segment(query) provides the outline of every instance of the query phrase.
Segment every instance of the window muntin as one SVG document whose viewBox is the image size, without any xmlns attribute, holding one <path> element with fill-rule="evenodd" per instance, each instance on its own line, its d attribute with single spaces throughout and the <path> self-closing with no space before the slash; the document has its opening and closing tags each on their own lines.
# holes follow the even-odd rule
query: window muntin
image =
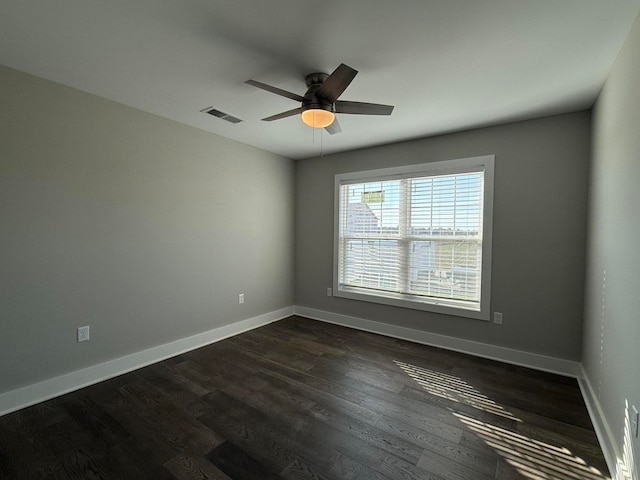
<svg viewBox="0 0 640 480">
<path fill-rule="evenodd" d="M 490 272 L 491 211 L 493 184 L 493 156 L 488 156 L 413 166 L 336 175 L 336 231 L 334 277 L 334 294 L 338 296 L 477 318 L 488 319 Z"/>
</svg>

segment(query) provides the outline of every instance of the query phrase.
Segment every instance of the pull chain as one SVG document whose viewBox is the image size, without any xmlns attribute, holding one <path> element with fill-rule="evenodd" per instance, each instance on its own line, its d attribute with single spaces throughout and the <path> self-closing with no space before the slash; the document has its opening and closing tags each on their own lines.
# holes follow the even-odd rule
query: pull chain
<svg viewBox="0 0 640 480">
<path fill-rule="evenodd" d="M 323 152 L 323 135 L 322 128 L 318 128 L 314 127 L 312 127 L 312 144 L 316 145 L 315 144 L 316 130 L 320 130 L 319 134 L 320 148 L 320 157 L 323 157 L 324 153 Z M 315 125 L 315 112 L 313 112 L 313 125 Z"/>
</svg>

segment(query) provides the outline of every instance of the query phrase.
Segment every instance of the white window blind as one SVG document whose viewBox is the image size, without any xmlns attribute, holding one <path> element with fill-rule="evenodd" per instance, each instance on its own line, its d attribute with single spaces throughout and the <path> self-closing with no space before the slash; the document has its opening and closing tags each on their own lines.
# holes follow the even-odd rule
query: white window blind
<svg viewBox="0 0 640 480">
<path fill-rule="evenodd" d="M 490 277 L 482 269 L 490 267 L 483 256 L 490 255 L 486 240 L 487 185 L 487 162 L 494 157 L 480 157 L 482 161 L 477 158 L 408 167 L 406 171 L 395 169 L 360 173 L 337 176 L 337 229 L 336 250 L 337 262 L 333 288 L 337 295 L 355 298 L 418 308 L 452 313 L 450 309 L 483 313 L 483 300 L 487 302 L 488 285 L 483 285 Z M 466 315 L 483 319 L 484 314 Z"/>
</svg>

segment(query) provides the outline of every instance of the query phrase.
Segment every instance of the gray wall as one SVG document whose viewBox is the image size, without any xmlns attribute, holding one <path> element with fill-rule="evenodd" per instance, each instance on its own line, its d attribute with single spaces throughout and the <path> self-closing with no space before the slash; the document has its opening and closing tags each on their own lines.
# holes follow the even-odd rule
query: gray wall
<svg viewBox="0 0 640 480">
<path fill-rule="evenodd" d="M 294 163 L 290 160 L 0 66 L 0 393 L 51 377 L 241 320 L 293 305 L 294 193 Z M 91 325 L 91 342 L 76 344 L 76 327 Z M 238 305 L 238 292 L 245 292 L 246 304 Z"/>
<path fill-rule="evenodd" d="M 583 357 L 583 365 L 611 430 L 619 458 L 631 455 L 631 448 L 624 448 L 625 401 L 640 409 L 640 252 L 638 248 L 640 236 L 640 57 L 640 21 L 637 21 L 607 80 L 594 109 L 593 138 L 593 159 L 590 192 L 590 209 L 587 278 Z M 635 463 L 640 463 L 639 440 L 631 441 L 627 444 L 635 446 Z"/>
<path fill-rule="evenodd" d="M 296 165 L 296 305 L 462 338 L 575 361 L 580 359 L 582 329 L 588 170 L 590 143 L 590 112 L 581 112 L 477 130 L 300 161 Z M 474 156 L 496 154 L 492 288 L 492 310 L 504 312 L 504 325 L 498 326 L 487 322 L 368 303 L 326 296 L 326 288 L 332 285 L 333 197 L 334 174 L 339 173 Z"/>
</svg>

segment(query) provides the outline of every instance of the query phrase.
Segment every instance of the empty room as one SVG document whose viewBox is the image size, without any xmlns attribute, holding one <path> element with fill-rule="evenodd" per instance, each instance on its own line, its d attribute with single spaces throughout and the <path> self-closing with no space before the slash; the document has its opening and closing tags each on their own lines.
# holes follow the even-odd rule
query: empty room
<svg viewBox="0 0 640 480">
<path fill-rule="evenodd" d="M 640 0 L 430 0 L 420 1 L 196 0 L 86 1 L 0 0 L 0 479 L 206 479 L 640 480 L 640 254 L 636 245 L 640 232 Z"/>
</svg>

